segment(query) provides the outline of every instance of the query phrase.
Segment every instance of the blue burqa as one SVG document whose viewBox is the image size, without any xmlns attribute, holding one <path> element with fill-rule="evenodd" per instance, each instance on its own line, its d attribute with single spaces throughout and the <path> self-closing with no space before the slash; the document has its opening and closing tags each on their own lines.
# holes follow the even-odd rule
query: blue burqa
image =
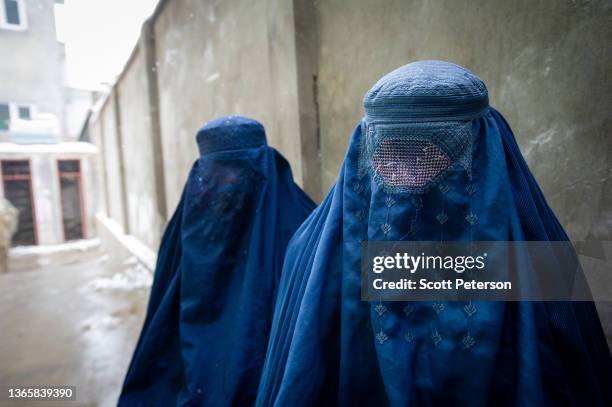
<svg viewBox="0 0 612 407">
<path fill-rule="evenodd" d="M 313 209 L 315 205 L 294 182 L 288 162 L 275 150 L 267 146 L 263 125 L 248 118 L 233 116 L 215 120 L 203 127 L 196 136 L 201 155 L 193 166 L 177 208 L 162 238 L 146 319 L 126 377 L 118 404 L 122 406 L 237 406 L 254 404 L 271 325 L 273 306 L 287 243 L 297 228 Z"/>
<path fill-rule="evenodd" d="M 473 406 L 612 405 L 612 361 L 595 308 L 592 302 L 388 302 L 369 303 L 360 301 L 360 242 L 364 240 L 397 240 L 563 241 L 568 239 L 523 159 L 510 127 L 498 111 L 489 106 L 487 88 L 477 76 L 460 66 L 440 61 L 420 61 L 400 68 L 383 77 L 364 97 L 365 116 L 354 132 L 336 183 L 326 198 L 297 231 L 288 247 L 274 315 L 273 326 L 257 400 L 257 406 Z"/>
</svg>

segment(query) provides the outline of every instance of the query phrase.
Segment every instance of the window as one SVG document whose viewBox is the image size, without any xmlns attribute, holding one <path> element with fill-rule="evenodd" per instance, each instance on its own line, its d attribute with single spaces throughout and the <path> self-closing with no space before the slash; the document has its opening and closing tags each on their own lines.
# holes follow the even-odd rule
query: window
<svg viewBox="0 0 612 407">
<path fill-rule="evenodd" d="M 0 6 L 0 28 L 15 30 L 23 30 L 27 28 L 26 20 L 25 5 L 24 0 L 0 0 L 2 3 Z"/>
<path fill-rule="evenodd" d="M 0 130 L 9 130 L 10 124 L 10 108 L 8 103 L 0 103 Z"/>
<path fill-rule="evenodd" d="M 5 196 L 19 211 L 18 220 L 18 228 L 12 239 L 13 246 L 20 245 L 33 245 L 37 244 L 37 240 L 36 219 L 34 207 L 34 199 L 32 189 L 30 165 L 28 160 L 2 160 L 0 163 L 0 170 Z"/>
<path fill-rule="evenodd" d="M 18 1 L 14 0 L 4 0 L 5 6 L 6 20 L 7 24 L 20 25 L 19 10 L 19 6 Z"/>
<path fill-rule="evenodd" d="M 18 107 L 18 115 L 19 119 L 26 120 L 31 120 L 31 110 L 30 106 L 25 106 L 21 105 L 19 106 Z"/>
<path fill-rule="evenodd" d="M 24 120 L 28 121 L 32 120 L 36 113 L 36 110 L 34 105 L 26 103 L 20 103 L 0 102 L 0 131 L 11 131 L 11 122 L 16 125 L 15 120 Z"/>
</svg>

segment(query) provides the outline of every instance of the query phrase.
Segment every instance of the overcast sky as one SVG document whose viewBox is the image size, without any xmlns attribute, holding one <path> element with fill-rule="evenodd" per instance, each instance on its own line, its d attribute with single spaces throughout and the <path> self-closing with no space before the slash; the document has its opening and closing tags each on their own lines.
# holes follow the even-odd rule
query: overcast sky
<svg viewBox="0 0 612 407">
<path fill-rule="evenodd" d="M 58 39 L 66 44 L 66 59 L 67 81 L 70 86 L 89 88 L 100 88 L 103 83 L 112 83 L 120 72 L 131 52 L 139 36 L 142 24 L 153 11 L 158 0 L 65 0 L 64 4 L 59 4 L 55 6 Z"/>
</svg>

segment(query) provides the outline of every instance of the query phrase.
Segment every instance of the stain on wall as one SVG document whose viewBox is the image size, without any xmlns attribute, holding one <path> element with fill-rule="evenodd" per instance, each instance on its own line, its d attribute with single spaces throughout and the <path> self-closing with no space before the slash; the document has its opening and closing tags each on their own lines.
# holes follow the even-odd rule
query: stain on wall
<svg viewBox="0 0 612 407">
<path fill-rule="evenodd" d="M 159 90 L 160 121 L 165 174 L 166 196 L 169 212 L 175 208 L 192 163 L 198 156 L 195 134 L 204 123 L 219 116 L 236 114 L 250 116 L 262 122 L 266 129 L 269 144 L 277 149 L 290 160 L 297 180 L 301 181 L 301 156 L 300 152 L 292 3 L 279 0 L 257 1 L 188 1 L 168 1 L 154 22 Z"/>
<path fill-rule="evenodd" d="M 351 131 L 362 115 L 362 100 L 365 93 L 382 75 L 409 62 L 425 59 L 443 59 L 468 67 L 484 80 L 489 90 L 491 104 L 502 112 L 512 127 L 525 157 L 553 209 L 573 239 L 597 238 L 610 240 L 612 229 L 611 175 L 612 169 L 612 142 L 609 135 L 612 129 L 612 81 L 609 76 L 612 59 L 608 45 L 612 39 L 612 3 L 603 1 L 483 1 L 453 0 L 435 1 L 413 0 L 353 1 L 350 8 L 342 0 L 319 0 L 315 2 L 318 36 L 319 96 L 323 190 L 327 190 L 336 178 Z"/>
<path fill-rule="evenodd" d="M 153 148 L 147 79 L 143 54 L 137 47 L 118 84 L 118 93 L 122 149 L 125 168 L 126 201 L 130 232 L 153 250 L 157 249 L 165 221 L 160 214 L 156 197 L 155 165 L 160 165 L 153 152 Z"/>
<path fill-rule="evenodd" d="M 108 216 L 114 220 L 119 224 L 126 228 L 126 220 L 124 216 L 124 208 L 122 179 L 120 167 L 120 158 L 121 150 L 118 140 L 115 101 L 112 92 L 107 99 L 102 109 L 99 114 L 99 120 L 101 121 L 103 132 L 103 159 L 105 163 L 105 168 L 106 192 L 108 195 Z"/>
<path fill-rule="evenodd" d="M 593 239 L 610 240 L 612 232 L 612 144 L 610 137 L 612 110 L 610 70 L 612 55 L 608 51 L 612 36 L 612 2 L 576 0 L 559 1 L 411 0 L 353 0 L 350 7 L 342 0 L 302 0 L 228 1 L 164 0 L 149 23 L 153 35 L 154 57 L 150 69 L 155 71 L 159 98 L 148 95 L 152 75 L 137 50 L 113 92 L 91 126 L 98 126 L 106 168 L 103 175 L 109 216 L 123 225 L 129 217 L 129 225 L 141 239 L 147 240 L 147 220 L 158 229 L 162 223 L 158 217 L 160 197 L 168 217 L 173 212 L 191 166 L 198 155 L 195 134 L 201 125 L 221 115 L 240 114 L 255 117 L 266 126 L 269 144 L 282 152 L 290 162 L 296 179 L 316 200 L 326 193 L 335 180 L 352 130 L 363 114 L 362 99 L 367 90 L 384 74 L 408 62 L 425 59 L 444 59 L 468 67 L 483 78 L 489 89 L 491 104 L 503 113 L 514 130 L 521 149 L 555 213 L 574 240 Z M 161 153 L 152 151 L 151 110 L 159 109 Z M 159 235 L 156 229 L 147 241 L 151 248 Z M 123 155 L 116 130 L 120 121 Z M 122 171 L 118 157 L 125 157 L 125 167 Z"/>
<path fill-rule="evenodd" d="M 612 40 L 612 1 L 554 0 L 528 1 L 445 0 L 441 1 L 410 0 L 352 1 L 350 8 L 342 0 L 317 0 L 315 4 L 318 39 L 318 86 L 321 141 L 322 188 L 325 192 L 335 180 L 352 130 L 363 114 L 362 101 L 364 94 L 381 76 L 402 65 L 421 59 L 442 59 L 468 67 L 482 78 L 488 87 L 491 104 L 505 116 L 513 130 L 522 151 L 547 200 L 572 240 L 611 240 L 612 236 L 612 91 L 610 44 Z M 612 302 L 601 302 L 597 305 L 609 342 L 612 347 Z"/>
</svg>

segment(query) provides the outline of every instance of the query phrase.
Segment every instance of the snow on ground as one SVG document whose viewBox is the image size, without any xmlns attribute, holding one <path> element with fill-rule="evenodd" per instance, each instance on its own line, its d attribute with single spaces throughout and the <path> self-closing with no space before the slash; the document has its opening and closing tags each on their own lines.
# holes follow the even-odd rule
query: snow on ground
<svg viewBox="0 0 612 407">
<path fill-rule="evenodd" d="M 82 261 L 86 258 L 98 258 L 104 256 L 101 251 L 101 243 L 99 239 L 85 239 L 54 245 L 23 246 L 19 246 L 9 249 L 9 271 L 30 271 L 42 268 L 48 268 L 61 265 L 74 264 Z"/>
<path fill-rule="evenodd" d="M 124 288 L 142 286 L 151 279 L 138 266 L 134 259 L 117 258 L 117 253 L 107 253 L 96 251 L 93 258 L 90 253 L 81 254 L 81 259 L 74 258 L 70 264 L 53 264 L 48 267 L 33 269 L 28 272 L 0 273 L 0 331 L 3 335 L 0 344 L 0 382 L 16 385 L 40 384 L 51 385 L 69 384 L 75 386 L 78 402 L 74 405 L 107 407 L 116 406 L 122 383 L 143 323 L 149 292 L 148 288 L 128 290 Z M 50 407 L 69 405 L 64 403 L 49 401 L 44 405 Z M 87 288 L 94 281 L 99 281 L 92 286 L 98 290 Z"/>
<path fill-rule="evenodd" d="M 44 245 L 22 246 L 18 246 L 14 247 L 9 250 L 9 255 L 16 258 L 25 256 L 59 254 L 76 251 L 77 252 L 85 252 L 91 250 L 98 249 L 100 246 L 100 240 L 96 238 L 97 239 L 88 239 L 80 240 L 54 245 Z"/>
<path fill-rule="evenodd" d="M 24 154 L 22 153 L 37 154 L 48 154 L 53 153 L 57 154 L 70 153 L 75 153 L 94 154 L 98 151 L 97 147 L 93 144 L 85 142 L 65 142 L 49 144 L 20 144 L 9 142 L 2 142 L 0 145 L 0 153 L 17 153 Z"/>
<path fill-rule="evenodd" d="M 143 264 L 150 270 L 154 270 L 156 263 L 156 252 L 151 249 L 134 236 L 127 234 L 125 234 L 121 226 L 115 221 L 102 214 L 97 214 L 96 218 L 102 227 L 112 235 L 114 239 L 124 247 Z"/>
<path fill-rule="evenodd" d="M 105 290 L 115 290 L 130 291 L 138 289 L 151 287 L 152 281 L 152 273 L 134 257 L 130 257 L 124 262 L 125 268 L 109 277 L 102 277 L 94 279 L 88 284 L 88 288 L 98 291 Z"/>
</svg>

